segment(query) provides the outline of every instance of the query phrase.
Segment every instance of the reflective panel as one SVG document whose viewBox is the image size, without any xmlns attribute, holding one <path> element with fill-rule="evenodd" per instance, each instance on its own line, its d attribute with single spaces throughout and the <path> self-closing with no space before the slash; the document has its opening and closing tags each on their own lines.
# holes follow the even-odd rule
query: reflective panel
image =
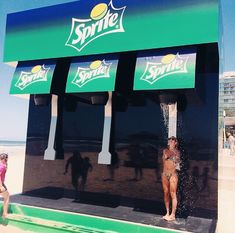
<svg viewBox="0 0 235 233">
<path fill-rule="evenodd" d="M 164 109 L 145 92 L 144 97 L 146 103 L 139 106 L 130 106 L 123 112 L 114 111 L 113 115 L 114 119 L 112 141 L 114 148 L 112 154 L 111 165 L 99 165 L 97 162 L 102 143 L 103 121 L 104 111 L 103 106 L 95 106 L 78 103 L 75 111 L 71 112 L 64 110 L 63 115 L 63 138 L 64 160 L 56 160 L 51 163 L 43 160 L 43 152 L 47 146 L 48 124 L 48 107 L 36 108 L 31 103 L 30 110 L 24 184 L 24 191 L 30 191 L 31 195 L 55 199 L 66 197 L 84 203 L 114 207 L 121 205 L 133 205 L 136 211 L 150 212 L 160 214 L 164 214 L 163 193 L 161 181 L 162 165 L 162 150 L 167 147 L 167 128 Z M 180 142 L 181 160 L 181 170 L 179 174 L 178 197 L 179 204 L 177 215 L 182 217 L 190 215 L 205 216 L 216 216 L 217 210 L 217 176 L 218 172 L 217 165 L 217 84 L 218 77 L 214 75 L 204 75 L 199 78 L 206 80 L 202 90 L 206 95 L 199 104 L 185 96 L 187 105 L 183 97 L 178 100 L 179 106 L 185 105 L 178 111 L 177 130 L 177 136 Z M 40 164 L 40 169 L 35 169 Z"/>
</svg>

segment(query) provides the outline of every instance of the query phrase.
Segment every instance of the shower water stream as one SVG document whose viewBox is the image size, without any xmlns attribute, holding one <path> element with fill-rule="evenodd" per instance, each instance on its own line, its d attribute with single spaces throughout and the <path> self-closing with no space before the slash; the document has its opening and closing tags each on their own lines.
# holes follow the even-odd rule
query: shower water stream
<svg viewBox="0 0 235 233">
<path fill-rule="evenodd" d="M 160 106 L 162 111 L 164 122 L 164 124 L 168 131 L 168 138 L 172 136 L 177 136 L 177 102 L 173 103 L 169 103 L 171 104 L 164 103 L 160 103 Z"/>
<path fill-rule="evenodd" d="M 192 174 L 188 172 L 187 164 L 187 160 L 185 158 L 185 152 L 183 148 L 181 147 L 180 151 L 181 155 L 181 162 L 179 176 L 178 191 L 178 204 L 177 211 L 180 216 L 184 216 L 185 217 L 189 215 L 193 210 L 196 202 L 199 198 L 198 193 L 197 186 L 195 186 L 194 179 Z M 181 130 L 181 128 L 183 124 L 182 120 L 179 115 L 179 119 L 177 119 L 178 112 L 177 107 L 177 102 L 170 103 L 172 102 L 168 101 L 162 101 L 160 104 L 161 109 L 163 117 L 165 129 L 166 129 L 168 138 L 172 136 L 178 137 L 177 136 L 177 124 L 178 126 L 178 130 Z"/>
</svg>

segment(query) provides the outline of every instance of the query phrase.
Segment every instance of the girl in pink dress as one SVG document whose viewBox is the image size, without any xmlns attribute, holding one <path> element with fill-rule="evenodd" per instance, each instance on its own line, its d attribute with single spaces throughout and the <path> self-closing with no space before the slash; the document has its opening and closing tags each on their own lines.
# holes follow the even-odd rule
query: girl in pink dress
<svg viewBox="0 0 235 233">
<path fill-rule="evenodd" d="M 9 197 L 9 192 L 8 192 L 6 187 L 4 183 L 5 179 L 5 177 L 7 169 L 7 165 L 8 155 L 4 153 L 0 154 L 0 194 L 3 198 L 3 210 L 2 217 L 5 218 L 6 218 L 8 213 Z"/>
</svg>

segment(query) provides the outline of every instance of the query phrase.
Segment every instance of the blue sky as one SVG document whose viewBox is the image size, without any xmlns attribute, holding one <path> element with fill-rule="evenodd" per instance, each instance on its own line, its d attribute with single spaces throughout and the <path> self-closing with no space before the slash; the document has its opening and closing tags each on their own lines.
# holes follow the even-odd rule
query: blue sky
<svg viewBox="0 0 235 233">
<path fill-rule="evenodd" d="M 224 45 L 223 43 L 224 51 L 224 71 L 235 71 L 235 52 L 234 54 L 235 46 L 235 1 L 233 0 L 221 0 L 221 5 L 222 21 L 223 35 Z"/>
<path fill-rule="evenodd" d="M 26 136 L 27 129 L 28 107 L 28 101 L 24 99 L 15 97 L 8 94 L 10 87 L 10 83 L 14 73 L 14 68 L 10 66 L 3 63 L 3 53 L 4 45 L 5 29 L 6 17 L 7 13 L 9 13 L 46 6 L 68 2 L 73 2 L 70 0 L 0 0 L 0 80 L 2 80 L 0 87 L 0 101 L 1 111 L 0 118 L 0 140 L 25 140 Z"/>
<path fill-rule="evenodd" d="M 3 51 L 4 45 L 5 27 L 6 17 L 7 13 L 10 13 L 35 8 L 68 2 L 72 2 L 74 0 L 0 0 L 0 78 L 2 81 L 0 87 L 0 106 L 5 110 L 1 112 L 0 117 L 0 133 L 1 131 L 0 140 L 7 139 L 24 140 L 27 126 L 28 106 L 28 100 L 21 99 L 8 95 L 8 91 L 10 86 L 10 82 L 15 69 L 3 63 Z M 235 70 L 235 20 L 234 14 L 235 10 L 235 1 L 231 0 L 221 0 L 222 18 L 223 31 L 224 47 L 224 71 L 230 71 Z"/>
</svg>

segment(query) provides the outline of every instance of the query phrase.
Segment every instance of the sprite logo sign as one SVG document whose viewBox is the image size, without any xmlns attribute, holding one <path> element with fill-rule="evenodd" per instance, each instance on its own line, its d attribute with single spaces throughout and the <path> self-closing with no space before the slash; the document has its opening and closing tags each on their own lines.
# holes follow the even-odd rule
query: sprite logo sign
<svg viewBox="0 0 235 233">
<path fill-rule="evenodd" d="M 81 88 L 83 86 L 89 82 L 95 79 L 102 78 L 108 78 L 110 77 L 109 70 L 112 63 L 106 63 L 105 60 L 101 61 L 99 60 L 95 60 L 97 61 L 93 61 L 88 68 L 78 67 L 77 72 L 74 79 L 72 80 L 72 84 L 76 85 Z"/>
<path fill-rule="evenodd" d="M 15 87 L 20 88 L 18 89 L 23 90 L 30 85 L 37 82 L 47 82 L 47 74 L 50 68 L 51 67 L 45 68 L 45 66 L 43 65 L 37 65 L 33 67 L 30 72 L 26 72 L 22 71 L 18 80 L 15 84 Z"/>
<path fill-rule="evenodd" d="M 163 57 L 159 63 L 148 62 L 146 63 L 146 67 L 144 72 L 140 79 L 141 80 L 145 81 L 152 85 L 153 84 L 159 80 L 167 76 L 178 73 L 188 73 L 187 67 L 187 63 L 189 56 L 180 56 L 178 52 L 176 55 L 172 54 L 168 54 Z"/>
<path fill-rule="evenodd" d="M 97 38 L 103 36 L 107 34 L 113 33 L 124 32 L 124 29 L 122 23 L 123 14 L 125 10 L 126 6 L 118 9 L 114 8 L 111 0 L 109 4 L 103 3 L 98 4 L 91 10 L 89 19 L 82 19 L 72 18 L 72 25 L 70 35 L 65 45 L 72 47 L 79 52 L 87 45 Z"/>
</svg>

